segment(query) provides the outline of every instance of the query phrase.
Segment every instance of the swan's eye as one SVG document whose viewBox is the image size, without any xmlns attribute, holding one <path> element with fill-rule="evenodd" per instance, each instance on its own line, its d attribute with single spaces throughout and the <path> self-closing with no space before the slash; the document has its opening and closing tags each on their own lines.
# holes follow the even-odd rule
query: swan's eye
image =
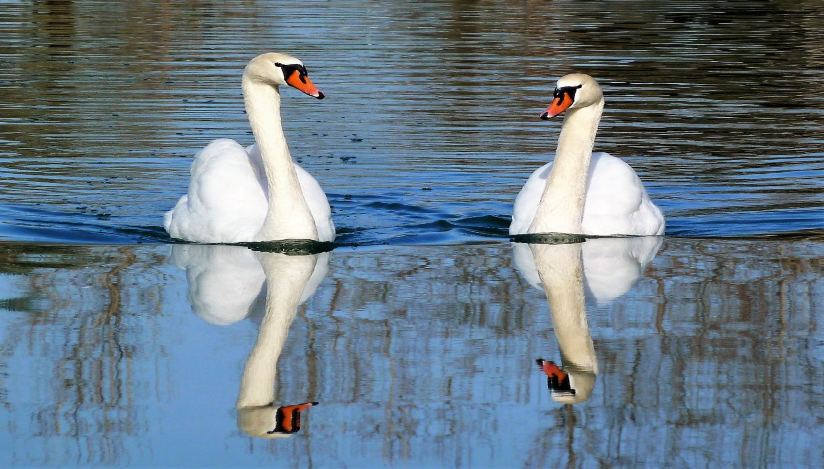
<svg viewBox="0 0 824 469">
<path fill-rule="evenodd" d="M 306 80 L 308 76 L 308 72 L 304 66 L 300 64 L 284 64 L 277 62 L 274 65 L 281 68 L 285 80 L 287 80 L 296 72 L 298 72 L 298 77 L 302 83 L 306 84 Z"/>
<path fill-rule="evenodd" d="M 581 88 L 584 85 L 579 85 L 575 86 L 567 86 L 554 89 L 553 98 L 558 99 L 559 104 L 564 101 L 565 96 L 569 97 L 570 101 L 574 102 L 575 95 L 577 90 Z"/>
</svg>

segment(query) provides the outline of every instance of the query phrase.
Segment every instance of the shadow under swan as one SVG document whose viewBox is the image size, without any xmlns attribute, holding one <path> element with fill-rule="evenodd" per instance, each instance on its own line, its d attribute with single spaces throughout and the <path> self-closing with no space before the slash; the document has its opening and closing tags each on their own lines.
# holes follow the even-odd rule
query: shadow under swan
<svg viewBox="0 0 824 469">
<path fill-rule="evenodd" d="M 540 358 L 535 361 L 547 377 L 547 381 L 553 400 L 565 404 L 574 404 L 586 401 L 592 393 L 598 372 L 597 358 L 588 325 L 586 310 L 587 299 L 598 304 L 605 304 L 626 293 L 642 274 L 645 267 L 655 256 L 662 242 L 660 237 L 628 237 L 624 238 L 590 238 L 582 243 L 558 244 L 514 244 L 514 258 L 516 267 L 530 284 L 545 294 L 548 300 L 556 337 L 561 356 L 562 367 L 558 367 L 554 362 Z"/>
<path fill-rule="evenodd" d="M 172 250 L 172 262 L 186 271 L 188 283 L 188 296 L 194 313 L 211 324 L 229 325 L 248 317 L 261 317 L 258 337 L 245 364 L 236 405 L 238 427 L 250 436 L 266 438 L 276 438 L 292 435 L 301 429 L 301 412 L 318 403 L 311 402 L 282 406 L 275 406 L 275 387 L 277 376 L 277 364 L 299 305 L 312 296 L 328 271 L 329 253 L 305 255 L 290 255 L 267 252 L 255 252 L 246 247 L 222 245 L 173 245 Z"/>
</svg>

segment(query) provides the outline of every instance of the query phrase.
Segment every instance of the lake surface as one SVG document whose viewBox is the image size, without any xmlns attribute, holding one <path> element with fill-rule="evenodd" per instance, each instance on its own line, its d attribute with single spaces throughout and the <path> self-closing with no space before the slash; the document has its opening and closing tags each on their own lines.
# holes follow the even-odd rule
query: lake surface
<svg viewBox="0 0 824 469">
<path fill-rule="evenodd" d="M 821 467 L 824 391 L 824 14 L 818 2 L 652 1 L 243 1 L 210 2 L 0 1 L 0 391 L 0 465 L 189 465 L 501 467 L 676 466 Z M 240 75 L 248 59 L 267 51 L 284 51 L 301 58 L 326 98 L 321 102 L 284 89 L 284 124 L 293 157 L 322 184 L 332 206 L 340 247 L 319 256 L 285 256 L 238 247 L 171 244 L 161 217 L 186 192 L 191 156 L 216 137 L 253 143 L 240 94 Z M 592 74 L 604 89 L 606 105 L 595 147 L 630 162 L 667 218 L 667 236 L 553 246 L 510 243 L 506 235 L 513 201 L 529 174 L 552 157 L 561 122 L 540 120 L 558 77 L 574 71 Z M 293 404 L 319 403 L 298 413 Z"/>
<path fill-rule="evenodd" d="M 570 245 L 514 245 L 400 246 L 335 251 L 320 257 L 259 253 L 233 246 L 3 245 L 0 421 L 6 426 L 0 437 L 0 465 L 251 465 L 345 467 L 677 466 L 820 467 L 824 461 L 821 441 L 824 371 L 824 241 L 720 241 L 652 238 L 651 243 L 609 239 Z M 272 408 L 309 401 L 320 403 L 304 412 L 301 430 L 287 438 L 259 439 L 275 427 Z M 554 361 L 568 373 L 574 393 L 548 390 L 547 377 L 534 363 L 539 358 Z M 269 373 L 246 374 L 260 367 Z M 537 284 L 550 271 L 552 280 Z"/>
</svg>

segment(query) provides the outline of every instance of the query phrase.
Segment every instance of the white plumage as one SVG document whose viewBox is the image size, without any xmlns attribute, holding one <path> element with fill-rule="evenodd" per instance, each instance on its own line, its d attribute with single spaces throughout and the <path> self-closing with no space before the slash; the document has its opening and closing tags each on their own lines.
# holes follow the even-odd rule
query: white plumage
<svg viewBox="0 0 824 469">
<path fill-rule="evenodd" d="M 180 198 L 175 207 L 166 213 L 164 221 L 167 232 L 174 238 L 207 243 L 232 243 L 253 241 L 263 224 L 269 208 L 267 181 L 260 153 L 256 144 L 245 148 L 232 139 L 219 139 L 212 142 L 197 154 L 191 168 L 191 178 L 188 193 Z M 315 223 L 320 241 L 332 241 L 335 237 L 335 229 L 331 217 L 331 210 L 324 192 L 316 180 L 298 165 L 294 165 L 300 187 Z"/>
<path fill-rule="evenodd" d="M 583 234 L 596 235 L 662 235 L 665 227 L 663 216 L 659 208 L 652 203 L 640 179 L 632 168 L 622 160 L 605 153 L 593 153 L 588 171 L 582 221 Z M 554 162 L 550 162 L 533 172 L 519 193 L 514 204 L 510 234 L 526 234 L 534 218 L 550 172 Z"/>
</svg>

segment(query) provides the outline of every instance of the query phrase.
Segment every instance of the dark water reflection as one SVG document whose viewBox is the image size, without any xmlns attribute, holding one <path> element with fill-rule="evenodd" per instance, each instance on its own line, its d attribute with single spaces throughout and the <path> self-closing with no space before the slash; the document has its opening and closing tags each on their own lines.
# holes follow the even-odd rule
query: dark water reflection
<svg viewBox="0 0 824 469">
<path fill-rule="evenodd" d="M 824 218 L 823 107 L 824 15 L 816 2 L 647 1 L 595 2 L 473 2 L 438 0 L 423 2 L 336 1 L 276 2 L 102 2 L 90 0 L 5 4 L 0 13 L 4 33 L 0 39 L 0 178 L 0 237 L 7 239 L 129 243 L 167 240 L 160 217 L 185 190 L 191 154 L 217 136 L 251 141 L 240 98 L 239 75 L 249 57 L 272 49 L 292 52 L 302 58 L 329 99 L 314 103 L 287 92 L 284 109 L 292 151 L 329 193 L 342 242 L 363 244 L 398 243 L 441 244 L 504 236 L 512 201 L 529 173 L 550 157 L 560 124 L 538 121 L 557 77 L 575 69 L 598 77 L 608 99 L 597 147 L 624 158 L 636 168 L 667 215 L 669 235 L 733 236 L 821 229 Z"/>
<path fill-rule="evenodd" d="M 824 423 L 814 410 L 824 406 L 821 311 L 824 246 L 820 240 L 762 241 L 655 240 L 611 245 L 518 246 L 519 253 L 509 244 L 374 248 L 304 257 L 257 253 L 238 247 L 212 246 L 91 246 L 3 244 L 0 254 L 0 367 L 1 465 L 195 465 L 442 466 L 640 465 L 663 466 L 821 466 L 824 461 L 819 442 Z M 321 403 L 303 412 L 299 431 L 273 441 L 250 437 L 250 420 L 271 431 L 276 407 L 314 401 Z M 547 391 L 547 376 L 534 364 L 537 357 L 555 361 L 571 379 L 581 401 L 568 407 L 561 393 Z"/>
</svg>

